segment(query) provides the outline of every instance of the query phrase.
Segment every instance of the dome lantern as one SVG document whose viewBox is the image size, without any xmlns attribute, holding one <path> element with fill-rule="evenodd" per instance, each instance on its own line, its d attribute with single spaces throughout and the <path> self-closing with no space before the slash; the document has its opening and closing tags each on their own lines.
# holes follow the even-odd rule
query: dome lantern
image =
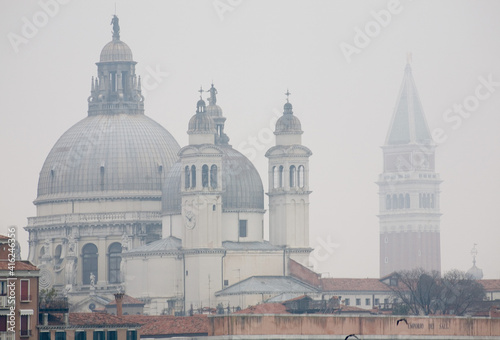
<svg viewBox="0 0 500 340">
<path fill-rule="evenodd" d="M 211 116 L 206 112 L 206 106 L 205 102 L 202 97 L 203 90 L 200 86 L 200 99 L 197 103 L 197 109 L 195 114 L 190 120 L 188 125 L 189 145 L 210 144 L 214 144 L 215 140 L 215 136 L 216 132 L 215 123 Z"/>
<path fill-rule="evenodd" d="M 301 124 L 299 119 L 293 114 L 293 106 L 289 101 L 289 97 L 291 93 L 287 90 L 285 94 L 287 97 L 286 102 L 284 106 L 284 110 L 283 114 L 276 123 L 275 128 L 276 141 L 277 145 L 284 145 L 301 144 L 301 136 L 303 132 L 301 128 Z"/>
<path fill-rule="evenodd" d="M 113 27 L 112 36 L 112 40 L 104 46 L 100 54 L 100 61 L 96 63 L 98 70 L 98 74 L 96 78 L 92 80 L 91 89 L 91 94 L 88 99 L 89 105 L 88 116 L 97 115 L 119 114 L 123 113 L 132 114 L 144 114 L 144 98 L 141 93 L 140 77 L 136 77 L 135 68 L 136 63 L 133 59 L 132 52 L 130 48 L 127 44 L 120 40 L 120 30 L 118 17 L 114 14 L 111 24 Z"/>
</svg>

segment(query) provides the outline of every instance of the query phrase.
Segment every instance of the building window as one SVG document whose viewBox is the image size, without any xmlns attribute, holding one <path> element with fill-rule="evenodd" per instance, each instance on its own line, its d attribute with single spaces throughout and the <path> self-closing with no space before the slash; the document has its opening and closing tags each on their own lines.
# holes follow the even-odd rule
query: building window
<svg viewBox="0 0 500 340">
<path fill-rule="evenodd" d="M 389 304 L 389 299 L 387 298 L 384 299 L 384 304 L 387 305 Z"/>
<path fill-rule="evenodd" d="M 399 204 L 398 208 L 401 209 L 405 208 L 404 207 L 404 198 L 403 194 L 399 194 Z"/>
<path fill-rule="evenodd" d="M 102 330 L 95 330 L 93 333 L 93 340 L 105 340 L 105 332 Z"/>
<path fill-rule="evenodd" d="M 247 237 L 247 220 L 239 220 L 239 237 Z"/>
<path fill-rule="evenodd" d="M 55 332 L 55 340 L 66 340 L 66 332 Z"/>
<path fill-rule="evenodd" d="M 392 197 L 392 209 L 398 209 L 398 199 L 396 194 L 393 194 Z"/>
<path fill-rule="evenodd" d="M 190 187 L 190 171 L 189 166 L 186 166 L 184 170 L 185 176 L 185 189 L 189 189 Z"/>
<path fill-rule="evenodd" d="M 49 332 L 40 332 L 39 335 L 39 340 L 51 340 L 51 333 Z M 77 340 L 76 337 L 75 340 Z"/>
<path fill-rule="evenodd" d="M 346 298 L 345 301 L 345 305 L 348 306 L 350 305 L 350 298 Z"/>
<path fill-rule="evenodd" d="M 114 242 L 116 243 L 111 244 L 109 248 L 108 269 L 108 279 L 109 283 L 117 283 L 121 282 L 120 277 L 120 271 L 121 257 L 122 247 L 120 243 Z"/>
<path fill-rule="evenodd" d="M 386 197 L 386 210 L 390 210 L 391 208 L 391 197 L 392 196 L 388 195 Z"/>
<path fill-rule="evenodd" d="M 284 173 L 284 168 L 285 167 L 281 166 L 279 168 L 279 186 L 281 189 L 284 185 L 283 179 Z"/>
<path fill-rule="evenodd" d="M 217 188 L 218 184 L 217 179 L 218 174 L 217 167 L 216 165 L 212 165 L 210 169 L 210 182 L 211 186 L 213 189 Z"/>
<path fill-rule="evenodd" d="M 7 315 L 0 315 L 0 332 L 6 332 L 7 330 Z"/>
<path fill-rule="evenodd" d="M 361 299 L 360 298 L 356 298 L 356 306 L 360 306 L 361 304 Z"/>
<path fill-rule="evenodd" d="M 7 281 L 0 281 L 0 296 L 6 296 L 7 294 Z"/>
<path fill-rule="evenodd" d="M 365 300 L 365 305 L 368 306 L 370 305 L 370 300 L 371 299 L 367 298 Z"/>
<path fill-rule="evenodd" d="M 109 330 L 107 333 L 107 340 L 117 340 L 117 331 L 115 330 Z"/>
<path fill-rule="evenodd" d="M 385 257 L 384 261 L 386 264 L 390 262 L 389 261 L 388 257 Z"/>
<path fill-rule="evenodd" d="M 75 340 L 86 340 L 86 332 L 84 331 L 75 331 Z"/>
<path fill-rule="evenodd" d="M 204 188 L 208 188 L 209 184 L 209 173 L 208 164 L 207 166 L 206 164 L 202 166 L 202 187 Z"/>
<path fill-rule="evenodd" d="M 224 286 L 228 286 L 229 285 L 229 281 L 228 280 L 224 280 Z"/>
<path fill-rule="evenodd" d="M 20 335 L 23 336 L 31 336 L 30 321 L 30 316 L 28 315 L 21 315 L 20 318 Z"/>
<path fill-rule="evenodd" d="M 127 330 L 126 340 L 137 340 L 137 331 L 135 330 Z"/>
<path fill-rule="evenodd" d="M 303 188 L 305 184 L 305 180 L 304 167 L 305 166 L 301 165 L 298 168 L 298 184 L 299 188 Z"/>
<path fill-rule="evenodd" d="M 379 305 L 379 298 L 375 298 L 374 301 L 374 305 L 377 306 Z"/>
<path fill-rule="evenodd" d="M 20 283 L 21 291 L 20 300 L 23 301 L 29 301 L 31 300 L 30 293 L 30 281 L 28 280 L 21 280 Z"/>
<path fill-rule="evenodd" d="M 193 164 L 191 167 L 191 188 L 196 188 L 196 168 Z"/>
<path fill-rule="evenodd" d="M 289 173 L 290 179 L 290 187 L 292 188 L 296 186 L 296 168 L 293 164 L 291 167 L 290 165 L 290 175 Z"/>
<path fill-rule="evenodd" d="M 277 189 L 279 180 L 278 170 L 276 166 L 273 166 L 272 171 L 272 176 L 273 180 L 272 187 Z"/>
<path fill-rule="evenodd" d="M 434 208 L 435 206 L 434 194 L 431 194 L 430 199 L 430 208 Z"/>
<path fill-rule="evenodd" d="M 83 258 L 82 263 L 82 280 L 83 284 L 88 284 L 92 283 L 90 278 L 92 274 L 95 278 L 95 283 L 98 278 L 98 250 L 96 246 L 91 243 L 87 243 L 82 249 Z"/>
<path fill-rule="evenodd" d="M 411 205 L 410 198 L 409 194 L 406 194 L 405 197 L 405 208 L 408 209 L 409 209 Z"/>
</svg>

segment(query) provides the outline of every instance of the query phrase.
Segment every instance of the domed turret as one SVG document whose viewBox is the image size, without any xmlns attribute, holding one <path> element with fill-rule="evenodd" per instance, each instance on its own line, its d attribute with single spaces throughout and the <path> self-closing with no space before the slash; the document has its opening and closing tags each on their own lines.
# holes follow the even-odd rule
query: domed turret
<svg viewBox="0 0 500 340">
<path fill-rule="evenodd" d="M 301 136 L 303 132 L 301 128 L 301 124 L 299 119 L 293 115 L 293 108 L 288 98 L 291 93 L 287 90 L 285 94 L 287 97 L 287 101 L 284 106 L 284 111 L 282 116 L 277 120 L 274 133 L 277 137 L 277 145 L 286 145 L 301 144 Z"/>
<path fill-rule="evenodd" d="M 476 248 L 476 244 L 474 244 L 472 251 L 471 249 L 471 254 L 473 257 L 473 265 L 467 272 L 470 276 L 476 280 L 479 280 L 483 278 L 483 273 L 482 269 L 478 268 L 476 265 L 476 257 L 478 253 L 477 249 Z"/>
<path fill-rule="evenodd" d="M 197 109 L 196 113 L 190 120 L 188 126 L 189 141 L 190 145 L 205 144 L 214 144 L 215 140 L 216 128 L 215 123 L 211 116 L 206 112 L 206 105 L 204 101 L 201 96 L 204 89 L 200 88 L 200 99 L 197 103 Z"/>
<path fill-rule="evenodd" d="M 129 46 L 125 43 L 118 39 L 117 40 L 113 39 L 112 41 L 105 45 L 101 52 L 100 57 L 100 62 L 110 62 L 129 61 L 133 61 L 132 51 Z"/>
</svg>

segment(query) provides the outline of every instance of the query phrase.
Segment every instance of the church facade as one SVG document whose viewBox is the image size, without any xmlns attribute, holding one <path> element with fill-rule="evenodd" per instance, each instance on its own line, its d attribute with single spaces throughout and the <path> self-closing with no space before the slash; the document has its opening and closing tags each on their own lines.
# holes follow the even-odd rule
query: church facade
<svg viewBox="0 0 500 340">
<path fill-rule="evenodd" d="M 189 144 L 181 148 L 169 132 L 144 114 L 144 98 L 141 93 L 141 79 L 136 74 L 131 49 L 121 40 L 118 17 L 113 18 L 113 38 L 102 50 L 88 100 L 88 116 L 66 131 L 55 144 L 47 157 L 40 173 L 36 205 L 37 215 L 28 219 L 29 245 L 29 260 L 40 268 L 40 289 L 55 288 L 67 296 L 73 311 L 89 311 L 104 305 L 120 290 L 146 302 L 146 311 L 151 314 L 185 312 L 190 308 L 213 307 L 222 302 L 214 293 L 255 275 L 286 275 L 287 262 L 290 258 L 306 265 L 309 254 L 309 158 L 312 152 L 301 144 L 301 125 L 287 99 L 283 115 L 276 124 L 276 145 L 268 151 L 270 178 L 268 193 L 270 197 L 270 241 L 264 239 L 264 188 L 259 174 L 251 162 L 231 146 L 224 128 L 226 119 L 217 103 L 217 89 L 211 84 L 207 106 L 201 94 L 194 114 L 188 123 Z"/>
</svg>

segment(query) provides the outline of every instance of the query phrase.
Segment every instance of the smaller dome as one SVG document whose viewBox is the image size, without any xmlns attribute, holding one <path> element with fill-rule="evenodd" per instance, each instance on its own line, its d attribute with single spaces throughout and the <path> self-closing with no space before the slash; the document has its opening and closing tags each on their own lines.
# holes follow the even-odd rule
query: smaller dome
<svg viewBox="0 0 500 340">
<path fill-rule="evenodd" d="M 206 107 L 206 112 L 212 117 L 222 117 L 223 115 L 222 108 L 221 110 L 220 106 L 213 104 L 211 104 Z"/>
<path fill-rule="evenodd" d="M 214 120 L 205 112 L 198 112 L 190 119 L 188 127 L 188 134 L 215 134 L 216 130 Z"/>
<path fill-rule="evenodd" d="M 105 45 L 101 52 L 100 57 L 100 62 L 107 62 L 128 61 L 133 61 L 132 51 L 127 44 L 118 39 L 113 39 L 112 41 Z"/>
<path fill-rule="evenodd" d="M 478 268 L 475 264 L 467 271 L 467 274 L 471 275 L 475 280 L 479 280 L 483 278 L 483 273 L 482 269 Z"/>
<path fill-rule="evenodd" d="M 301 129 L 301 125 L 300 121 L 297 117 L 292 114 L 289 114 L 285 113 L 284 115 L 279 118 L 276 124 L 275 132 L 273 133 L 278 134 L 302 134 L 303 132 Z"/>
</svg>

